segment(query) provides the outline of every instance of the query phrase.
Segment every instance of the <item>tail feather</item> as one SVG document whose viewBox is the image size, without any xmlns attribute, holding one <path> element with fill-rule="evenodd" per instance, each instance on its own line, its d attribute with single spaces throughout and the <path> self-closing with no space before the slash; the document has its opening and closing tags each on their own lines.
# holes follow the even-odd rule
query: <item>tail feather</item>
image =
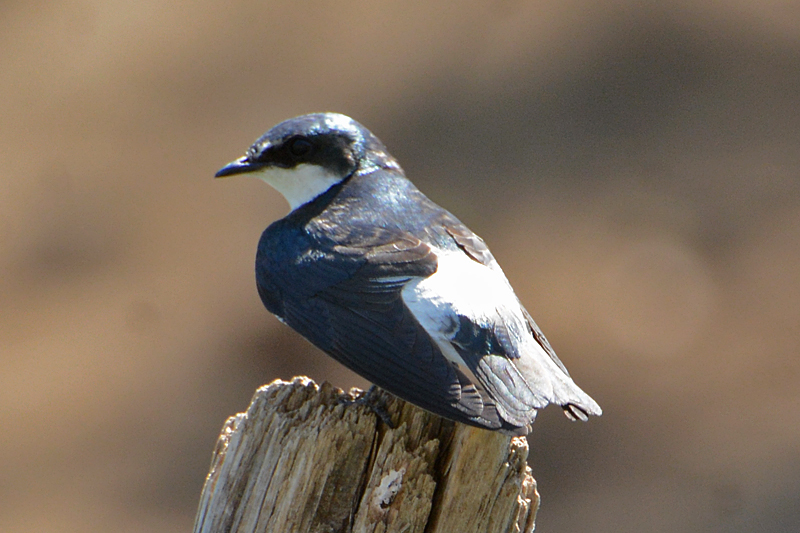
<svg viewBox="0 0 800 533">
<path fill-rule="evenodd" d="M 572 421 L 579 421 L 587 422 L 590 415 L 597 416 L 602 415 L 602 410 L 598 404 L 590 397 L 581 391 L 585 397 L 581 403 L 568 402 L 561 405 L 562 408 L 566 416 Z"/>
<path fill-rule="evenodd" d="M 567 404 L 562 407 L 564 413 L 567 418 L 574 422 L 579 420 L 583 422 L 588 421 L 588 413 L 579 406 L 572 404 Z"/>
</svg>

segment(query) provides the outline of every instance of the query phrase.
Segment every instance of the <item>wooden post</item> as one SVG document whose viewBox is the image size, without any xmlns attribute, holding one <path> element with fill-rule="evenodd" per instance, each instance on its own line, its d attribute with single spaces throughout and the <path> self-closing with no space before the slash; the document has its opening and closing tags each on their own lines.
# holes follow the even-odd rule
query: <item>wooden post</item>
<svg viewBox="0 0 800 533">
<path fill-rule="evenodd" d="M 326 382 L 319 386 L 304 376 L 289 382 L 277 380 L 258 389 L 247 412 L 231 417 L 225 424 L 213 454 L 210 471 L 205 482 L 194 527 L 194 533 L 217 533 L 296 532 L 300 533 L 367 532 L 486 533 L 531 532 L 540 500 L 526 460 L 529 449 L 525 437 L 516 438 L 447 421 L 378 390 L 377 395 L 394 421 L 395 429 L 387 428 L 366 405 L 346 403 L 356 397 L 357 391 L 345 393 Z"/>
</svg>

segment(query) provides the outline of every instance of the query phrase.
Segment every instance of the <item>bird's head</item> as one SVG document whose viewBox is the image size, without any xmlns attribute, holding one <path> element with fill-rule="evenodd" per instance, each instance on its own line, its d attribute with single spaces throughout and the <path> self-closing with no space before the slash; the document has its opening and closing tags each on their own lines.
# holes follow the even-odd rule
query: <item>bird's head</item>
<svg viewBox="0 0 800 533">
<path fill-rule="evenodd" d="M 350 117 L 335 113 L 317 113 L 292 118 L 275 126 L 253 143 L 244 156 L 226 165 L 216 173 L 216 178 L 246 173 L 262 179 L 281 193 L 288 201 L 292 210 L 312 200 L 326 191 L 357 173 L 365 173 L 380 168 L 399 168 L 382 143 L 368 130 Z"/>
</svg>

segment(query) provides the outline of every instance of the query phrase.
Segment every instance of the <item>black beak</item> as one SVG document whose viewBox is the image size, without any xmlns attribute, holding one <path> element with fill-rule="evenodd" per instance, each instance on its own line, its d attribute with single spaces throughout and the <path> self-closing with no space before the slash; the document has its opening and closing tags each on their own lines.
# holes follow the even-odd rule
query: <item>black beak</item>
<svg viewBox="0 0 800 533">
<path fill-rule="evenodd" d="M 220 178 L 238 174 L 241 174 L 255 171 L 265 166 L 265 164 L 257 162 L 250 161 L 246 155 L 236 160 L 227 164 L 218 171 L 215 175 L 216 178 Z"/>
</svg>

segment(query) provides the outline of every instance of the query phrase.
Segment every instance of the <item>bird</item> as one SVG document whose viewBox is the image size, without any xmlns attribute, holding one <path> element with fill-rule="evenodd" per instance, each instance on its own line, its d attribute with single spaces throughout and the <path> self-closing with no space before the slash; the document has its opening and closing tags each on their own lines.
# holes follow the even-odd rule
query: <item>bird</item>
<svg viewBox="0 0 800 533">
<path fill-rule="evenodd" d="M 589 415 L 602 415 L 600 406 L 576 385 L 533 318 L 523 306 L 485 242 L 448 211 L 430 200 L 409 180 L 396 159 L 373 133 L 349 116 L 328 112 L 298 116 L 281 122 L 257 139 L 242 156 L 221 168 L 214 176 L 248 175 L 258 177 L 282 194 L 289 203 L 290 213 L 266 227 L 258 243 L 255 268 L 258 293 L 266 309 L 328 355 L 377 386 L 428 411 L 454 421 L 511 435 L 528 435 L 538 411 L 551 403 L 560 406 L 569 419 L 586 421 Z"/>
</svg>

